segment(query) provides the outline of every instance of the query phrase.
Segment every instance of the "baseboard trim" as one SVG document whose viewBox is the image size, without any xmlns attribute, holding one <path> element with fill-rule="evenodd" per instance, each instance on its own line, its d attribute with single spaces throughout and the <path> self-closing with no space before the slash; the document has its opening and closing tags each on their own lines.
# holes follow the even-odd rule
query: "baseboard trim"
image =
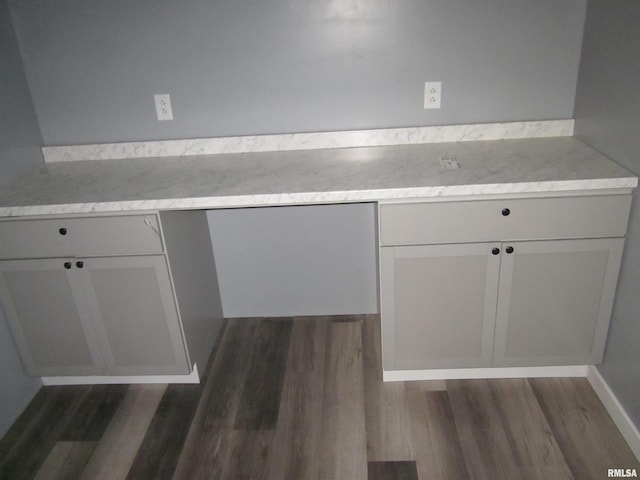
<svg viewBox="0 0 640 480">
<path fill-rule="evenodd" d="M 387 382 L 398 381 L 469 379 L 496 378 L 516 378 L 539 377 L 588 377 L 589 366 L 585 365 L 579 365 L 575 366 L 519 367 L 481 368 L 444 369 L 414 370 L 383 371 L 383 381 Z"/>
<path fill-rule="evenodd" d="M 611 389 L 595 366 L 589 366 L 587 378 L 595 392 L 603 404 L 615 424 L 636 457 L 640 462 L 640 432 L 626 412 Z"/>
<path fill-rule="evenodd" d="M 101 384 L 196 384 L 200 382 L 200 377 L 196 363 L 192 371 L 190 375 L 158 375 L 136 376 L 60 376 L 42 377 L 43 385 L 48 386 L 60 385 Z"/>
</svg>

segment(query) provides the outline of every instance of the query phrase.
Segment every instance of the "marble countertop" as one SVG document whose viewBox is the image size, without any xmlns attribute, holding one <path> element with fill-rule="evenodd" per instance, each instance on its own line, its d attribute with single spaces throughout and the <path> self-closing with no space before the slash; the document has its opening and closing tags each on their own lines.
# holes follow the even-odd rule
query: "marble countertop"
<svg viewBox="0 0 640 480">
<path fill-rule="evenodd" d="M 140 210 L 195 209 L 373 201 L 452 196 L 633 188 L 637 186 L 637 177 L 581 142 L 571 137 L 546 138 L 304 150 L 167 157 L 77 161 L 43 164 L 8 186 L 0 189 L 0 217 Z M 441 166 L 441 158 L 455 159 L 460 169 L 448 170 Z"/>
</svg>

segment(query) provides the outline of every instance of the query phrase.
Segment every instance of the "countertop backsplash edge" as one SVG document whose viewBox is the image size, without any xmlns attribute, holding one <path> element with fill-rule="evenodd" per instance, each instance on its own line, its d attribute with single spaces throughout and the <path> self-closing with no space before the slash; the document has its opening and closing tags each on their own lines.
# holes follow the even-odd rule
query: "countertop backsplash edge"
<svg viewBox="0 0 640 480">
<path fill-rule="evenodd" d="M 86 160 L 132 159 L 139 158 L 188 156 L 193 155 L 208 155 L 228 153 L 244 153 L 358 147 L 367 147 L 435 143 L 553 137 L 573 136 L 574 128 L 574 119 L 556 120 L 436 126 L 325 132 L 189 139 L 59 146 L 43 146 L 42 151 L 46 163 Z"/>
</svg>

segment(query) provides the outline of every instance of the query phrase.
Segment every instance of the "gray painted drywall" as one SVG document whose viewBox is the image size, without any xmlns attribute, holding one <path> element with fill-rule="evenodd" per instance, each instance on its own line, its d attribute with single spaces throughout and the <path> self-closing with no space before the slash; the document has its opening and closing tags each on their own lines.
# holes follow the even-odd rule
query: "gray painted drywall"
<svg viewBox="0 0 640 480">
<path fill-rule="evenodd" d="M 219 280 L 224 316 L 231 317 L 316 315 L 377 313 L 376 235 L 375 204 L 346 204 L 342 205 L 328 205 L 218 210 L 208 212 L 212 240 Z"/>
<path fill-rule="evenodd" d="M 576 136 L 621 164 L 640 176 L 640 137 L 638 133 L 640 121 L 640 4 L 637 0 L 589 0 L 586 20 L 582 55 L 575 106 Z M 617 293 L 604 361 L 599 370 L 636 426 L 640 427 L 640 211 L 640 202 L 636 191 L 634 199 Z"/>
<path fill-rule="evenodd" d="M 0 77 L 0 133 L 0 188 L 43 161 L 41 150 L 42 140 L 30 95 L 7 5 L 5 0 L 0 0 Z"/>
<path fill-rule="evenodd" d="M 570 118 L 572 114 L 586 0 L 370 0 L 299 0 L 187 0 L 179 2 L 168 0 L 9 0 L 43 139 L 46 145 L 393 127 Z M 443 80 L 442 110 L 423 110 L 424 81 Z M 156 122 L 152 94 L 171 93 L 175 121 Z"/>
<path fill-rule="evenodd" d="M 0 143 L 0 186 L 9 183 L 26 170 L 43 161 L 40 151 L 41 139 L 18 51 L 17 45 L 8 10 L 5 0 L 0 0 L 0 78 Z M 0 391 L 0 438 L 4 434 L 41 386 L 40 380 L 25 375 L 3 312 L 0 307 L 0 383 L 2 387 Z"/>
</svg>

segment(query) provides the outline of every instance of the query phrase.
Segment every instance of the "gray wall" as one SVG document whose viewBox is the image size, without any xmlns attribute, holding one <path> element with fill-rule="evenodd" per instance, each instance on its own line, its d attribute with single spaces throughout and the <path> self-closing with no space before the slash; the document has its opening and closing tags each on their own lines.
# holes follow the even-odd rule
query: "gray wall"
<svg viewBox="0 0 640 480">
<path fill-rule="evenodd" d="M 14 31 L 11 22 L 6 0 L 0 0 L 0 126 L 0 188 L 38 164 L 43 162 L 41 150 L 42 140 L 26 80 Z"/>
<path fill-rule="evenodd" d="M 589 0 L 575 108 L 576 126 L 576 136 L 607 155 L 638 175 L 640 170 L 640 4 L 637 0 Z M 636 190 L 617 294 L 604 362 L 598 369 L 638 428 L 640 426 L 640 210 L 640 204 Z"/>
<path fill-rule="evenodd" d="M 0 188 L 28 169 L 42 162 L 42 156 L 39 148 L 42 143 L 19 55 L 16 41 L 5 0 L 0 0 L 0 113 L 0 179 Z M 42 384 L 38 379 L 28 377 L 23 373 L 23 369 L 1 308 L 0 309 L 0 392 L 0 437 L 2 436 Z"/>
<path fill-rule="evenodd" d="M 585 0 L 303 0 L 184 0 L 9 0 L 29 82 L 45 145 L 390 127 L 571 118 L 584 19 Z M 443 109 L 423 110 L 424 81 L 443 80 Z M 170 93 L 175 121 L 156 122 L 152 94 Z"/>
<path fill-rule="evenodd" d="M 319 315 L 377 313 L 376 235 L 375 204 L 346 204 L 340 205 L 308 206 L 209 211 L 209 219 L 225 317 Z"/>
</svg>

